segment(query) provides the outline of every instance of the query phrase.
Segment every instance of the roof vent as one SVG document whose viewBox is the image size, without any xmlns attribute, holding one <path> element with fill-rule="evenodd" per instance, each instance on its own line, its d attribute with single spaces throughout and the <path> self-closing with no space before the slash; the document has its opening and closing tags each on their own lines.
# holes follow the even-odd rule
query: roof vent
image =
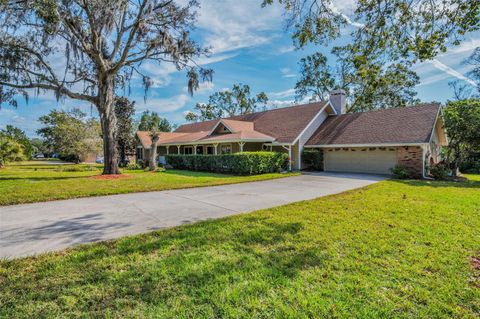
<svg viewBox="0 0 480 319">
<path fill-rule="evenodd" d="M 340 90 L 334 90 L 330 92 L 330 95 L 329 99 L 331 104 L 336 111 L 338 115 L 347 113 L 346 112 L 346 92 L 342 89 L 338 89 Z"/>
</svg>

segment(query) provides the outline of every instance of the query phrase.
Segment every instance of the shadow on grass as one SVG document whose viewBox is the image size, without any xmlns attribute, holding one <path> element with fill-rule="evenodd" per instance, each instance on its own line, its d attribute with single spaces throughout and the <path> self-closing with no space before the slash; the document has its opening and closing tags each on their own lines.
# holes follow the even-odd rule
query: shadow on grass
<svg viewBox="0 0 480 319">
<path fill-rule="evenodd" d="M 219 173 L 201 172 L 196 171 L 180 170 L 167 170 L 161 173 L 163 174 L 174 175 L 178 176 L 191 177 L 202 177 L 221 178 L 232 177 L 236 177 L 235 175 L 223 174 Z"/>
<path fill-rule="evenodd" d="M 8 176 L 10 177 L 4 177 L 0 176 L 0 181 L 16 180 L 35 181 L 48 181 L 63 180 L 76 179 L 80 179 L 91 178 L 92 176 L 96 176 L 95 173 L 94 175 L 78 176 L 48 176 L 36 177 L 32 176 L 18 177 L 14 177 Z M 53 188 L 56 185 L 52 185 Z"/>
<path fill-rule="evenodd" d="M 247 217 L 240 221 L 230 219 L 209 221 L 159 232 L 81 247 L 54 257 L 47 255 L 28 263 L 30 270 L 15 281 L 4 281 L 4 289 L 21 289 L 24 295 L 8 306 L 14 312 L 16 307 L 27 309 L 24 304 L 33 301 L 43 304 L 68 296 L 74 297 L 81 290 L 84 297 L 77 298 L 73 307 L 55 303 L 49 305 L 51 313 L 67 311 L 79 311 L 85 314 L 108 310 L 120 314 L 134 304 L 147 308 L 179 301 L 177 296 L 183 296 L 196 304 L 208 305 L 214 311 L 221 311 L 220 296 L 225 292 L 239 289 L 237 298 L 241 299 L 244 289 L 249 289 L 262 282 L 268 285 L 286 283 L 305 269 L 323 266 L 329 257 L 319 245 L 311 246 L 294 244 L 303 229 L 302 223 L 286 222 L 276 222 L 260 217 Z M 106 294 L 99 295 L 95 292 L 115 290 L 115 295 Z M 56 264 L 61 265 L 61 273 L 51 273 Z M 35 309 L 48 317 L 49 309 Z M 15 267 L 14 263 L 5 261 L 3 267 Z M 258 290 L 257 295 L 269 292 Z M 101 298 L 93 303 L 91 298 Z M 23 272 L 23 269 L 9 269 Z M 48 295 L 41 291 L 49 291 Z"/>
<path fill-rule="evenodd" d="M 88 165 L 86 164 L 80 164 L 65 162 L 55 162 L 51 161 L 53 162 L 42 162 L 34 163 L 36 162 L 19 163 L 15 163 L 8 165 L 8 167 L 15 168 L 35 167 L 39 167 L 40 166 L 44 167 L 53 168 L 61 166 L 81 165 Z"/>
</svg>

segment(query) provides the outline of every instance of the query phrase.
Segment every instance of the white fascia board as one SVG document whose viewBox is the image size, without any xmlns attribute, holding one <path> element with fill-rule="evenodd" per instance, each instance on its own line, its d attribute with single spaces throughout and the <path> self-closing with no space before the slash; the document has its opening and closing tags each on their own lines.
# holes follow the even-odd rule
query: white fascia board
<svg viewBox="0 0 480 319">
<path fill-rule="evenodd" d="M 432 141 L 433 137 L 436 127 L 438 121 L 442 114 L 442 107 L 440 107 L 436 117 L 432 131 L 430 135 L 429 145 Z M 443 130 L 446 145 L 448 146 L 448 137 L 444 127 L 442 127 L 442 132 Z M 443 119 L 442 120 L 443 122 Z"/>
<path fill-rule="evenodd" d="M 440 113 L 441 108 L 439 108 L 439 109 L 436 116 L 431 133 L 430 132 L 429 145 L 432 142 L 433 136 L 434 135 L 437 123 Z"/>
<path fill-rule="evenodd" d="M 373 143 L 371 144 L 335 144 L 327 145 L 329 144 L 323 145 L 306 145 L 303 147 L 308 148 L 344 148 L 365 147 L 389 147 L 410 146 L 419 146 L 428 145 L 428 143 Z"/>
<path fill-rule="evenodd" d="M 271 142 L 272 146 L 293 146 L 293 143 L 282 143 L 273 141 Z"/>
<path fill-rule="evenodd" d="M 229 140 L 201 141 L 193 141 L 178 143 L 168 143 L 162 144 L 160 143 L 157 145 L 162 146 L 189 145 L 196 145 L 217 144 L 229 143 L 248 142 L 273 142 L 273 140 L 265 139 L 231 139 L 233 140 Z"/>
<path fill-rule="evenodd" d="M 230 132 L 231 133 L 235 133 L 230 127 L 223 122 L 223 119 L 220 119 L 217 123 L 211 130 L 208 134 L 210 136 L 220 124 L 224 125 Z"/>
<path fill-rule="evenodd" d="M 336 111 L 330 103 L 330 101 L 328 101 L 325 105 L 314 117 L 307 125 L 291 144 L 295 144 L 306 131 L 315 121 L 322 113 L 329 105 L 335 114 L 336 115 L 337 115 Z"/>
</svg>

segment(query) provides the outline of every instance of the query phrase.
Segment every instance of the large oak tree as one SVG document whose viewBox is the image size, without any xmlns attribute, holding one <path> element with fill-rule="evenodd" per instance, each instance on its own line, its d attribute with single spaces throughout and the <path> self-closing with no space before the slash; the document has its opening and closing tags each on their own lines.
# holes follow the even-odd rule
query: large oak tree
<svg viewBox="0 0 480 319">
<path fill-rule="evenodd" d="M 300 77 L 295 87 L 297 101 L 307 97 L 311 100 L 326 100 L 330 91 L 337 89 L 344 89 L 347 95 L 347 112 L 362 112 L 380 108 L 398 107 L 410 105 L 418 102 L 416 96 L 415 87 L 419 82 L 419 78 L 414 71 L 410 70 L 407 65 L 399 63 L 383 63 L 373 60 L 357 68 L 355 64 L 350 58 L 334 50 L 337 54 L 336 67 L 332 68 L 328 64 L 327 57 L 319 52 L 315 53 L 300 60 Z"/>
<path fill-rule="evenodd" d="M 284 7 L 287 29 L 292 30 L 293 42 L 298 49 L 312 44 L 324 47 L 331 44 L 338 38 L 349 39 L 348 45 L 333 49 L 343 51 L 338 63 L 350 65 L 349 79 L 358 82 L 353 92 L 369 93 L 369 96 L 359 94 L 359 108 L 355 107 L 353 111 L 374 108 L 386 102 L 395 102 L 390 106 L 400 106 L 414 100 L 414 86 L 418 80 L 415 73 L 410 69 L 414 62 L 432 59 L 440 53 L 446 51 L 449 46 L 460 44 L 466 34 L 480 29 L 480 1 L 468 0 L 360 0 L 343 2 L 332 0 L 263 0 L 261 5 L 266 6 L 276 2 Z M 314 90 L 316 95 L 323 95 L 326 87 L 330 86 L 328 75 L 320 74 L 324 69 L 320 68 L 315 80 L 311 75 L 303 76 L 296 94 L 304 95 Z M 351 11 L 346 15 L 341 9 L 351 4 Z"/>
<path fill-rule="evenodd" d="M 443 110 L 443 117 L 449 141 L 449 145 L 446 149 L 447 160 L 452 166 L 454 174 L 457 174 L 460 165 L 469 155 L 480 151 L 480 99 L 468 99 L 470 100 L 452 101 L 448 102 L 446 106 Z"/>
<path fill-rule="evenodd" d="M 388 54 L 392 59 L 406 59 L 410 61 L 431 59 L 440 53 L 446 51 L 449 45 L 458 45 L 464 38 L 466 34 L 480 29 L 480 1 L 472 0 L 358 0 L 353 3 L 351 16 L 347 16 L 338 6 L 345 5 L 334 0 L 263 0 L 261 5 L 266 6 L 278 1 L 284 8 L 287 21 L 287 26 L 293 30 L 293 39 L 297 47 L 303 47 L 311 43 L 324 45 L 329 43 L 333 40 L 350 33 L 355 55 L 366 57 Z"/>
<path fill-rule="evenodd" d="M 200 80 L 209 80 L 213 72 L 201 68 L 193 62 L 195 58 L 207 52 L 196 44 L 189 36 L 189 32 L 195 19 L 195 9 L 197 2 L 192 0 L 181 6 L 172 0 L 18 0 L 10 1 L 0 0 L 0 102 L 9 102 L 16 106 L 16 97 L 20 94 L 26 96 L 33 91 L 37 93 L 54 92 L 57 98 L 68 98 L 85 101 L 96 106 L 100 115 L 105 162 L 104 174 L 118 174 L 118 154 L 116 133 L 117 121 L 114 109 L 116 91 L 127 86 L 133 77 L 140 78 L 146 90 L 152 85 L 152 81 L 142 70 L 141 64 L 150 61 L 158 63 L 173 63 L 178 70 L 187 70 L 188 86 L 190 94 L 197 88 Z M 59 52 L 64 53 L 65 60 L 61 64 Z"/>
</svg>

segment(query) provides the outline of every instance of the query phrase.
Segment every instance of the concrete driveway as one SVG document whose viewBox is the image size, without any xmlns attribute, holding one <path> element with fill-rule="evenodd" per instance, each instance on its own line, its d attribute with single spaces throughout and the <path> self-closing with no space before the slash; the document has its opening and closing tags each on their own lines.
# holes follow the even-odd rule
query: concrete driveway
<svg viewBox="0 0 480 319">
<path fill-rule="evenodd" d="M 207 219 L 217 218 L 319 197 L 342 192 L 371 184 L 386 178 L 381 176 L 354 174 L 313 173 L 273 180 L 211 187 L 106 196 L 0 207 L 0 258 L 8 258 L 32 255 L 44 252 L 58 250 L 78 244 L 111 239 L 194 222 Z"/>
</svg>

